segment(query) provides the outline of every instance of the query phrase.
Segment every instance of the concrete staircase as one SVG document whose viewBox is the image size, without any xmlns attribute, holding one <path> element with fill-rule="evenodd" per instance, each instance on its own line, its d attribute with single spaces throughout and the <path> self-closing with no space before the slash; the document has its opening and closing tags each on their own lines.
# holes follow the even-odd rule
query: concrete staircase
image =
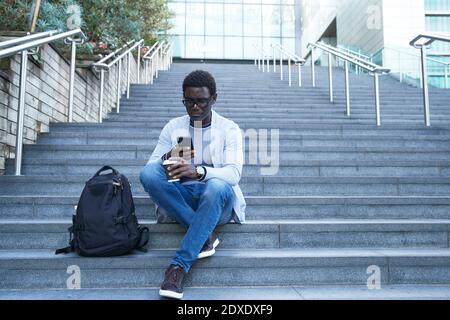
<svg viewBox="0 0 450 320">
<path fill-rule="evenodd" d="M 280 168 L 277 176 L 260 176 L 261 165 L 245 165 L 241 186 L 248 202 L 247 223 L 243 225 L 226 225 L 219 230 L 222 241 L 216 256 L 197 262 L 187 279 L 185 299 L 219 299 L 424 298 L 450 298 L 450 124 L 449 91 L 431 90 L 432 128 L 424 128 L 420 89 L 401 84 L 387 76 L 381 78 L 382 127 L 376 127 L 371 76 L 351 74 L 352 117 L 345 117 L 344 72 L 335 68 L 335 103 L 328 102 L 327 69 L 317 68 L 317 88 L 311 88 L 309 68 L 304 69 L 304 87 L 297 88 L 295 74 L 292 88 L 275 73 L 260 73 L 254 65 L 174 63 L 170 72 L 162 72 L 154 85 L 132 85 L 130 100 L 121 99 L 121 114 L 112 113 L 104 123 L 52 123 L 49 133 L 41 134 L 36 145 L 25 145 L 22 177 L 12 176 L 14 161 L 7 162 L 7 175 L 0 177 L 0 299 L 142 299 L 155 299 L 166 268 L 183 235 L 180 225 L 155 225 L 154 206 L 139 183 L 138 174 L 152 152 L 161 129 L 169 119 L 186 114 L 181 101 L 181 83 L 187 73 L 197 68 L 209 70 L 217 79 L 219 98 L 214 110 L 238 123 L 243 130 L 274 129 L 280 129 Z M 107 164 L 115 167 L 130 178 L 139 218 L 151 229 L 150 251 L 117 258 L 82 258 L 75 255 L 55 256 L 53 250 L 68 243 L 67 227 L 84 184 L 98 168 Z M 66 290 L 67 268 L 73 265 L 81 267 L 81 291 Z M 369 266 L 379 266 L 382 290 L 368 290 Z"/>
</svg>

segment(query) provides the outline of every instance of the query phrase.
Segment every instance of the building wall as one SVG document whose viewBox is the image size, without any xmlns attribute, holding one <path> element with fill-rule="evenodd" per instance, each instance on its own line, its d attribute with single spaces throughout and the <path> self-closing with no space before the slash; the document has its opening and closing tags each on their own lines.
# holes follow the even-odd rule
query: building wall
<svg viewBox="0 0 450 320">
<path fill-rule="evenodd" d="M 409 43 L 414 37 L 425 30 L 425 15 L 424 0 L 394 0 L 396 1 L 383 0 L 383 18 L 384 40 L 384 46 L 391 47 L 403 48 L 410 49 Z"/>
<path fill-rule="evenodd" d="M 24 144 L 30 144 L 35 143 L 39 133 L 49 131 L 49 123 L 54 122 L 68 122 L 68 116 L 69 64 L 50 45 L 46 45 L 41 48 L 41 65 L 35 63 L 29 58 L 25 105 L 24 130 Z M 2 59 L 2 67 L 9 66 L 8 70 L 4 71 L 0 74 L 0 170 L 4 170 L 5 158 L 14 158 L 15 152 L 17 125 L 17 119 L 20 73 L 20 58 L 17 54 L 13 59 Z M 99 79 L 90 69 L 81 69 L 76 72 L 75 76 L 73 122 L 98 122 Z M 117 67 L 113 67 L 105 77 L 104 99 L 103 118 L 115 107 L 116 95 L 116 89 Z M 123 63 L 122 78 L 122 89 L 125 90 L 126 67 Z M 132 71 L 137 68 L 135 59 L 132 59 Z M 136 72 L 132 72 L 132 82 L 136 81 Z"/>
<path fill-rule="evenodd" d="M 295 11 L 294 0 L 168 0 L 169 9 L 175 13 L 175 17 L 172 22 L 175 26 L 169 33 L 172 37 L 172 41 L 174 45 L 174 56 L 184 58 L 209 59 L 253 59 L 258 56 L 258 52 L 253 45 L 262 46 L 269 52 L 271 43 L 279 43 L 293 51 L 295 50 Z"/>
<path fill-rule="evenodd" d="M 299 53 L 303 56 L 308 52 L 307 45 L 311 42 L 315 42 L 321 39 L 321 37 L 335 18 L 341 1 L 337 0 L 299 0 L 301 4 L 301 31 L 301 44 Z"/>
<path fill-rule="evenodd" d="M 350 48 L 360 48 L 363 52 L 372 54 L 383 48 L 384 44 L 383 15 L 383 0 L 347 0 L 341 2 L 337 14 L 337 44 L 343 46 Z"/>
</svg>

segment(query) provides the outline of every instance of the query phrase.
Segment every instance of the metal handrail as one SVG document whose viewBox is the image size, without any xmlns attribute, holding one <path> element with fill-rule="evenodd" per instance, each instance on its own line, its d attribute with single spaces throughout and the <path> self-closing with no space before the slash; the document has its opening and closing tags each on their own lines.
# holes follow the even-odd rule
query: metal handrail
<svg viewBox="0 0 450 320">
<path fill-rule="evenodd" d="M 59 33 L 55 35 L 49 35 L 42 39 L 32 39 L 32 41 L 27 42 L 11 47 L 9 47 L 0 51 L 0 58 L 8 57 L 17 53 L 21 52 L 37 47 L 53 42 L 57 40 L 70 38 L 76 35 L 80 35 L 83 37 L 80 39 L 72 39 L 73 41 L 77 41 L 81 42 L 87 39 L 86 37 L 80 29 L 77 29 L 63 33 Z"/>
<path fill-rule="evenodd" d="M 8 47 L 0 51 L 0 58 L 12 56 L 21 52 L 20 78 L 19 87 L 19 97 L 17 117 L 16 151 L 15 168 L 15 175 L 21 175 L 22 158 L 23 148 L 24 115 L 25 109 L 25 99 L 27 79 L 28 50 L 53 42 L 57 40 L 64 39 L 66 44 L 71 43 L 71 54 L 70 71 L 69 90 L 68 121 L 73 122 L 73 104 L 75 69 L 76 45 L 83 43 L 87 38 L 79 28 L 68 32 L 56 32 L 51 31 L 44 33 L 25 36 L 19 40 L 14 39 L 11 46 L 11 40 L 2 43 L 0 47 Z M 74 36 L 82 36 L 79 38 L 74 38 Z"/>
<path fill-rule="evenodd" d="M 378 73 L 380 74 L 385 73 L 389 73 L 390 69 L 378 65 L 370 61 L 368 61 L 352 54 L 345 52 L 334 47 L 326 44 L 322 42 L 312 43 L 308 44 L 308 47 L 313 47 L 321 49 L 329 53 L 331 50 L 332 55 L 348 61 L 349 62 L 357 65 L 371 73 Z"/>
<path fill-rule="evenodd" d="M 262 72 L 265 72 L 265 65 L 267 60 L 267 70 L 269 73 L 270 65 L 270 56 L 264 48 L 259 46 L 255 44 L 253 44 L 253 46 L 259 53 L 257 60 L 255 57 L 255 66 L 257 65 L 259 70 L 262 70 Z"/>
<path fill-rule="evenodd" d="M 154 43 L 144 55 L 142 58 L 143 62 L 144 60 L 145 68 L 145 76 L 146 82 L 151 82 L 149 83 L 153 84 L 154 70 L 153 72 L 154 65 L 153 61 L 153 57 L 152 55 L 150 67 L 149 64 L 149 59 L 146 58 L 151 54 L 151 53 L 155 51 L 155 48 L 159 45 L 159 41 L 158 41 Z M 151 70 L 150 74 L 151 78 L 152 79 L 148 80 L 149 72 L 149 67 Z"/>
<path fill-rule="evenodd" d="M 158 41 L 152 45 L 152 48 L 151 46 L 147 52 L 146 52 L 142 58 L 143 59 L 145 59 L 155 48 L 159 43 Z"/>
<path fill-rule="evenodd" d="M 450 65 L 450 62 L 447 62 L 435 59 L 432 58 L 427 56 L 427 60 L 434 63 L 442 65 L 444 69 L 444 86 L 447 90 L 449 88 L 448 81 Z M 387 49 L 395 52 L 399 54 L 407 55 L 415 57 L 421 58 L 421 55 L 410 52 L 404 51 L 398 48 L 390 47 L 391 46 L 386 46 L 378 51 L 372 56 L 374 56 Z M 404 72 L 402 72 L 401 64 L 399 62 L 399 78 L 400 82 L 403 82 L 403 76 Z M 420 87 L 423 88 L 422 78 L 420 76 Z"/>
<path fill-rule="evenodd" d="M 112 52 L 95 63 L 91 65 L 94 67 L 98 64 L 100 65 L 104 64 L 104 62 L 115 56 L 121 51 L 128 47 L 136 41 L 137 40 L 132 40 L 127 43 L 123 45 L 123 46 Z"/>
<path fill-rule="evenodd" d="M 428 81 L 427 58 L 427 50 L 430 45 L 435 41 L 450 42 L 450 34 L 425 33 L 417 35 L 412 41 L 411 39 L 410 45 L 417 49 L 421 49 L 421 77 L 423 93 L 424 111 L 424 120 L 427 127 L 431 126 L 430 119 L 430 109 L 429 94 Z M 426 38 L 426 42 L 418 43 L 418 42 Z"/>
<path fill-rule="evenodd" d="M 143 39 L 135 43 L 134 44 L 135 40 L 128 43 L 114 52 L 109 54 L 98 62 L 92 64 L 92 67 L 97 70 L 100 70 L 100 84 L 99 107 L 99 112 L 98 121 L 102 124 L 103 112 L 104 79 L 105 73 L 110 71 L 111 67 L 118 63 L 118 73 L 116 91 L 116 112 L 120 114 L 120 85 L 122 65 L 122 60 L 127 54 L 127 75 L 126 96 L 129 100 L 130 85 L 131 81 L 131 59 L 132 51 L 138 48 L 138 56 L 140 55 L 140 48 L 144 41 Z M 138 78 L 137 81 L 139 84 L 140 70 L 140 57 L 138 57 L 137 75 Z M 113 61 L 109 63 L 105 62 L 113 58 Z M 134 43 L 131 47 L 127 46 L 132 43 Z"/>
<path fill-rule="evenodd" d="M 390 69 L 382 67 L 371 62 L 362 59 L 331 46 L 319 42 L 317 43 L 309 43 L 307 48 L 311 48 L 311 57 L 312 79 L 313 87 L 315 87 L 315 71 L 314 50 L 318 48 L 328 53 L 329 84 L 329 89 L 330 101 L 334 102 L 333 84 L 332 67 L 332 56 L 339 57 L 345 61 L 345 79 L 346 101 L 346 112 L 347 116 L 351 116 L 350 103 L 349 72 L 349 62 L 359 66 L 374 75 L 374 84 L 376 115 L 376 122 L 377 126 L 381 126 L 380 102 L 379 89 L 379 75 L 385 73 L 389 73 Z"/>
<path fill-rule="evenodd" d="M 95 69 L 100 70 L 100 87 L 99 110 L 99 122 L 102 123 L 103 105 L 104 79 L 104 73 L 109 71 L 114 65 L 118 64 L 118 73 L 116 89 L 116 113 L 120 113 L 120 107 L 121 85 L 120 81 L 122 68 L 122 61 L 126 55 L 127 57 L 127 64 L 126 99 L 129 99 L 130 95 L 131 73 L 131 66 L 132 52 L 136 49 L 138 49 L 137 67 L 137 83 L 140 84 L 141 54 L 140 48 L 143 46 L 144 40 L 142 39 L 136 43 L 134 40 L 112 53 L 111 53 L 91 66 Z M 155 68 L 156 70 L 156 78 L 160 65 L 160 60 L 163 62 L 167 61 L 167 63 L 163 65 L 165 69 L 169 65 L 168 62 L 173 60 L 168 58 L 169 54 L 168 49 L 171 45 L 164 45 L 163 41 L 159 46 L 157 41 L 142 58 L 145 64 L 145 82 L 148 83 L 148 60 L 152 60 L 151 71 L 151 79 L 150 83 L 153 84 L 153 78 L 155 75 Z M 153 61 L 154 55 L 157 54 L 156 69 Z M 155 47 L 156 48 L 149 58 L 148 56 Z M 107 61 L 112 59 L 112 62 Z M 130 47 L 133 42 L 134 44 Z"/>
<path fill-rule="evenodd" d="M 338 46 L 337 48 L 353 55 L 361 58 L 368 61 L 373 62 L 373 55 L 371 56 L 369 56 L 360 52 L 353 50 L 344 46 Z M 359 66 L 355 66 L 355 73 L 357 74 L 361 73 L 360 72 Z"/>
<path fill-rule="evenodd" d="M 295 62 L 293 63 L 298 66 L 298 84 L 300 88 L 302 85 L 302 79 L 301 68 L 306 62 L 306 60 L 293 53 L 286 49 L 280 44 L 270 44 L 273 49 L 273 56 L 274 72 L 276 72 L 276 60 L 275 56 L 276 56 L 275 52 L 277 49 L 279 53 L 280 63 L 280 80 L 283 80 L 283 56 L 286 56 L 288 61 L 288 72 L 289 86 L 292 86 L 291 69 L 291 60 Z"/>
<path fill-rule="evenodd" d="M 450 34 L 440 33 L 422 33 L 417 36 L 412 40 L 411 40 L 409 44 L 417 49 L 421 49 L 424 46 L 429 46 L 435 41 L 439 41 L 450 42 Z M 423 39 L 427 39 L 427 41 L 423 43 L 418 43 L 418 41 Z"/>
<path fill-rule="evenodd" d="M 51 30 L 53 31 L 49 31 L 32 34 L 28 33 L 27 36 L 20 37 L 0 42 L 0 49 L 16 45 L 32 40 L 40 39 L 45 37 L 54 35 L 54 34 L 62 32 L 59 30 Z"/>
<path fill-rule="evenodd" d="M 171 43 L 168 43 L 164 49 L 162 50 L 163 54 L 163 70 L 169 70 L 171 62 L 170 58 L 173 47 Z"/>
<path fill-rule="evenodd" d="M 338 46 L 338 49 L 342 50 L 354 55 L 354 56 L 358 56 L 367 60 L 372 61 L 373 56 L 369 56 L 364 54 L 348 48 L 343 46 Z"/>
<path fill-rule="evenodd" d="M 165 43 L 163 40 L 150 55 L 150 57 L 145 56 L 143 60 L 151 61 L 151 82 L 149 83 L 153 84 L 153 77 L 158 78 L 159 74 L 159 70 L 161 65 L 162 59 L 161 52 L 163 47 Z"/>
</svg>

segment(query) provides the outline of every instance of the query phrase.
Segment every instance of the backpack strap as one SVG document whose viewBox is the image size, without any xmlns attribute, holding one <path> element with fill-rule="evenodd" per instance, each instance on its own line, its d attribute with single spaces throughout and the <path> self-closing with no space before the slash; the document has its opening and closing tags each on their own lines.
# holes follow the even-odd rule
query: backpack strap
<svg viewBox="0 0 450 320">
<path fill-rule="evenodd" d="M 97 171 L 95 175 L 94 174 L 94 178 L 95 176 L 99 176 L 103 171 L 112 170 L 115 175 L 118 175 L 119 173 L 118 171 L 110 166 L 105 166 L 103 167 Z"/>
<path fill-rule="evenodd" d="M 67 247 L 62 248 L 58 249 L 55 251 L 55 255 L 63 254 L 67 254 L 75 251 L 74 248 L 73 241 L 73 237 L 74 227 L 72 224 L 72 226 L 68 228 L 68 230 L 70 234 L 69 246 Z"/>
<path fill-rule="evenodd" d="M 64 248 L 58 249 L 55 251 L 55 255 L 63 254 L 67 254 L 72 252 L 74 251 L 72 247 L 73 246 L 69 246 Z"/>
<path fill-rule="evenodd" d="M 149 241 L 149 228 L 141 225 L 139 225 L 138 228 L 140 235 L 138 243 L 136 247 L 136 250 L 143 252 L 147 252 L 148 251 L 146 247 Z"/>
</svg>

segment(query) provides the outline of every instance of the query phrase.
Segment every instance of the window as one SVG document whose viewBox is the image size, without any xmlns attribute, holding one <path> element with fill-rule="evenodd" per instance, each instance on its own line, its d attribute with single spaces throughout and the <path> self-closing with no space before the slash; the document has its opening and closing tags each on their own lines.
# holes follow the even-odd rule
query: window
<svg viewBox="0 0 450 320">
<path fill-rule="evenodd" d="M 253 45 L 264 46 L 267 50 L 271 50 L 270 43 L 287 43 L 292 50 L 295 46 L 295 21 L 294 0 L 168 0 L 169 9 L 176 15 L 171 19 L 174 26 L 170 31 L 174 47 L 174 56 L 185 58 L 197 58 L 202 59 L 206 58 L 227 59 L 254 59 L 257 53 Z"/>
</svg>

